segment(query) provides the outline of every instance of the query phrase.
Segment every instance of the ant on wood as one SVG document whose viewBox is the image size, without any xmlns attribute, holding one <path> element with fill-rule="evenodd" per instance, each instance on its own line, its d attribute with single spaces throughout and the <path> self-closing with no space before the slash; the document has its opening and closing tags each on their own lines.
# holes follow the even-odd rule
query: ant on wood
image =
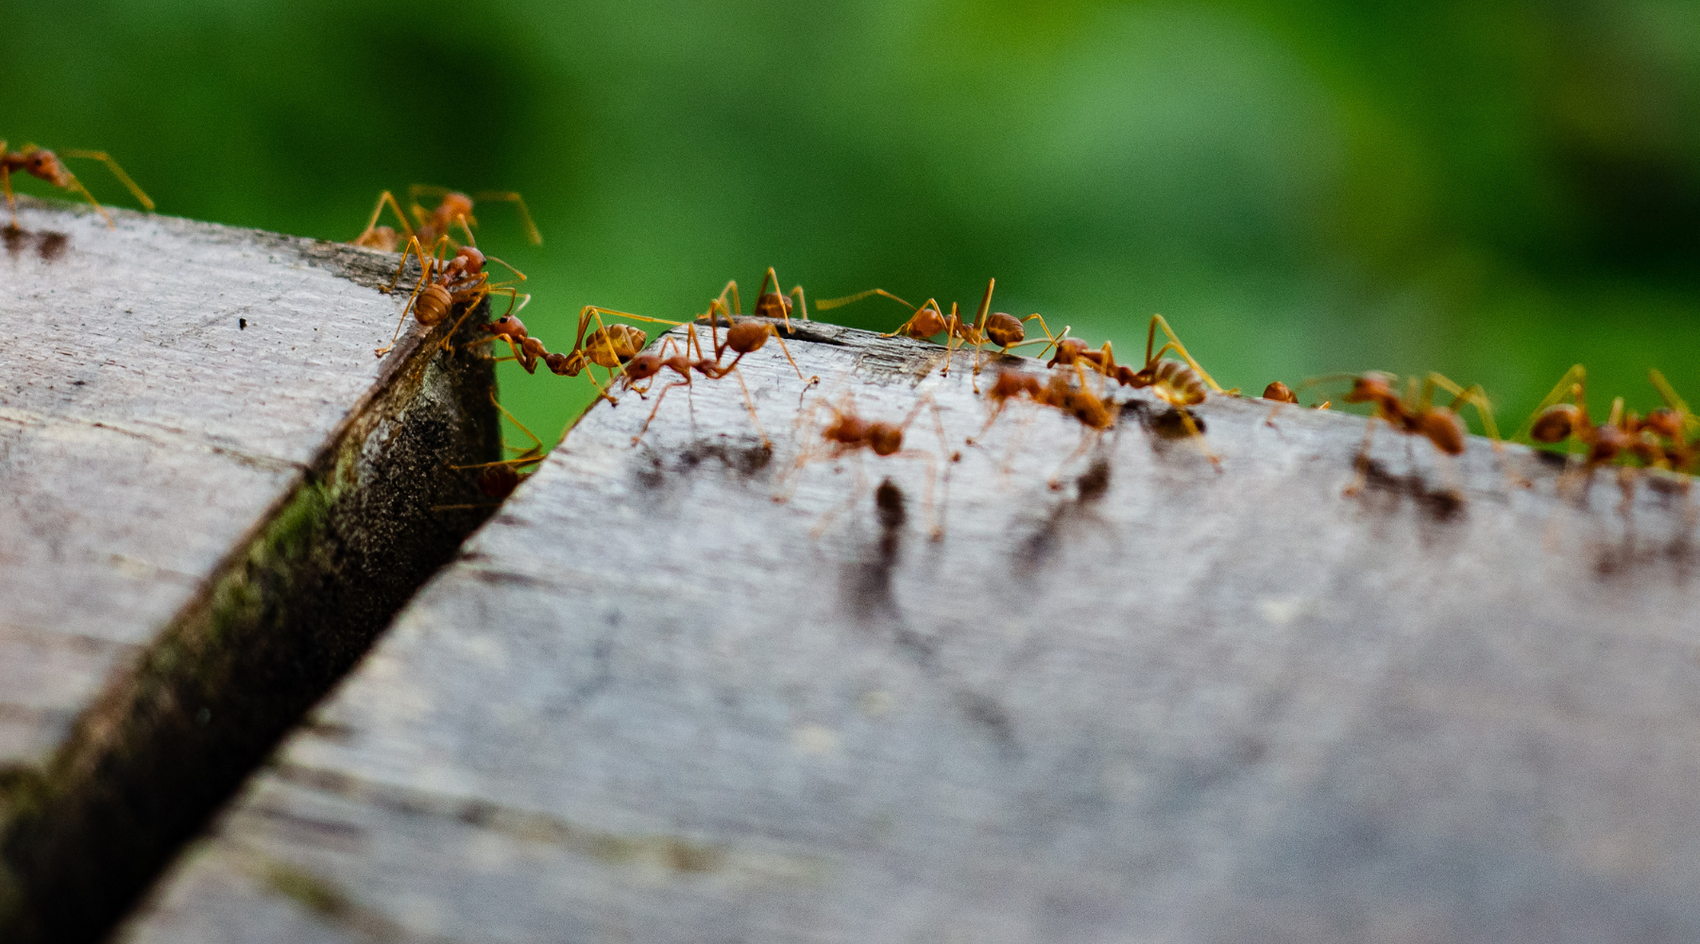
<svg viewBox="0 0 1700 944">
<path fill-rule="evenodd" d="M 1276 406 L 1272 408 L 1265 420 L 1265 425 L 1274 428 L 1273 419 L 1283 404 L 1289 404 L 1298 405 L 1299 401 L 1298 395 L 1282 381 L 1276 380 L 1267 385 L 1262 395 L 1262 399 L 1274 402 Z M 1325 400 L 1311 408 L 1318 410 L 1327 410 L 1331 404 L 1331 400 Z"/>
<path fill-rule="evenodd" d="M 1207 459 L 1217 471 L 1221 471 L 1220 461 L 1206 445 L 1202 434 L 1187 407 L 1202 403 L 1209 393 L 1223 394 L 1222 390 L 1204 368 L 1195 361 L 1161 314 L 1154 314 L 1148 323 L 1147 349 L 1143 366 L 1137 370 L 1115 363 L 1111 342 L 1107 341 L 1096 351 L 1090 349 L 1086 341 L 1064 336 L 1053 341 L 1057 352 L 1046 366 L 1068 365 L 1085 366 L 1126 386 L 1136 389 L 1147 389 L 1172 407 L 1188 435 L 1195 438 Z M 1169 340 L 1160 348 L 1155 348 L 1155 334 L 1160 327 Z M 1183 360 L 1164 359 L 1167 353 L 1174 353 Z"/>
<path fill-rule="evenodd" d="M 509 315 L 515 311 L 515 302 L 522 309 L 531 296 L 525 294 L 523 303 L 513 283 L 491 283 L 485 268 L 486 262 L 496 262 L 508 268 L 522 281 L 527 277 L 505 261 L 484 254 L 471 243 L 471 230 L 465 230 L 469 244 L 457 247 L 452 258 L 445 255 L 450 245 L 447 237 L 439 237 L 434 244 L 434 254 L 427 255 L 416 237 L 411 237 L 390 285 L 382 291 L 392 294 L 405 269 L 409 254 L 417 255 L 421 266 L 421 274 L 405 305 L 390 343 L 373 351 L 380 358 L 392 349 L 410 310 L 425 327 L 432 327 L 446 319 L 456 306 L 463 306 L 462 319 L 488 295 L 504 291 L 510 296 Z M 458 322 L 447 334 L 451 336 L 459 326 Z M 442 344 L 446 348 L 449 342 L 446 336 Z"/>
<path fill-rule="evenodd" d="M 533 445 L 527 448 L 508 446 L 504 448 L 520 453 L 515 458 L 490 462 L 464 465 L 448 465 L 449 469 L 459 471 L 476 469 L 481 470 L 477 480 L 478 488 L 486 495 L 500 502 L 510 496 L 522 481 L 530 476 L 531 471 L 520 471 L 526 467 L 535 467 L 545 459 L 542 441 L 499 403 L 492 388 L 490 395 L 491 404 L 530 439 Z M 479 504 L 458 504 L 454 505 L 433 506 L 433 511 L 485 507 Z"/>
<path fill-rule="evenodd" d="M 7 151 L 7 141 L 0 140 L 0 188 L 4 193 L 11 215 L 11 229 L 17 229 L 16 205 L 10 179 L 13 172 L 27 173 L 58 188 L 79 193 L 100 213 L 110 227 L 115 228 L 113 219 L 78 179 L 69 171 L 56 153 L 28 143 L 19 151 Z M 67 157 L 102 161 L 120 182 L 125 185 L 146 210 L 153 211 L 155 204 L 108 154 L 97 151 L 69 150 L 62 153 Z"/>
<path fill-rule="evenodd" d="M 1053 491 L 1061 487 L 1061 470 L 1099 441 L 1105 431 L 1114 428 L 1121 404 L 1106 399 L 1088 385 L 1084 364 L 1078 360 L 1070 365 L 1053 369 L 1047 379 L 1016 369 L 1001 370 L 987 394 L 993 405 L 985 425 L 968 443 L 972 444 L 991 427 L 1010 400 L 1024 397 L 1039 405 L 1056 409 L 1073 417 L 1084 427 L 1081 443 L 1058 467 L 1058 471 L 1048 482 Z M 1006 471 L 1017 446 L 1012 443 L 1009 456 L 1002 465 Z M 1068 368 L 1072 367 L 1073 383 Z"/>
<path fill-rule="evenodd" d="M 404 213 L 392 193 L 386 190 L 381 194 L 366 228 L 351 243 L 392 253 L 401 245 L 403 236 L 431 246 L 440 238 L 447 238 L 452 228 L 457 225 L 470 234 L 470 227 L 478 225 L 473 213 L 473 199 L 466 194 L 428 185 L 414 185 L 409 192 L 412 221 Z M 484 201 L 505 201 L 514 203 L 529 241 L 534 245 L 541 244 L 542 238 L 519 194 L 512 192 L 481 192 L 477 198 Z M 402 227 L 401 233 L 391 226 L 379 226 L 378 221 L 387 204 Z M 437 195 L 439 203 L 434 209 L 428 210 L 418 201 L 425 194 Z"/>
<path fill-rule="evenodd" d="M 1525 428 L 1530 439 L 1539 444 L 1554 445 L 1575 440 L 1584 446 L 1585 469 L 1632 457 L 1648 468 L 1685 471 L 1695 464 L 1700 438 L 1689 439 L 1700 423 L 1658 370 L 1649 371 L 1649 380 L 1667 404 L 1644 417 L 1624 409 L 1623 397 L 1614 398 L 1606 421 L 1595 425 L 1589 414 L 1585 398 L 1586 374 L 1583 364 L 1575 364 L 1534 411 Z"/>
<path fill-rule="evenodd" d="M 608 384 L 613 384 L 615 372 L 637 357 L 647 343 L 647 332 L 624 323 L 604 324 L 602 315 L 677 326 L 677 322 L 592 306 L 585 306 L 580 312 L 573 348 L 565 353 L 544 353 L 540 356 L 550 371 L 559 376 L 577 376 L 582 372 L 597 388 L 599 397 L 613 403 L 618 402 L 587 368 L 599 365 L 608 371 Z M 498 327 L 493 324 L 486 329 L 496 333 Z M 595 330 L 589 327 L 594 320 Z"/>
<path fill-rule="evenodd" d="M 770 335 L 778 340 L 783 354 L 799 377 L 811 386 L 819 381 L 818 377 L 805 378 L 791 354 L 778 328 L 770 322 L 737 321 L 741 311 L 736 280 L 730 280 L 718 297 L 710 301 L 708 312 L 697 317 L 697 322 L 708 321 L 715 338 L 716 362 L 722 349 L 718 334 L 718 318 L 723 315 L 728 319 L 727 345 L 740 357 L 761 348 Z M 780 284 L 774 269 L 769 266 L 760 284 L 755 316 L 780 320 L 789 329 L 789 316 L 793 309 L 793 299 L 802 319 L 809 320 L 802 286 L 796 285 L 789 294 L 778 291 Z M 731 307 L 726 302 L 728 293 L 732 296 Z M 766 291 L 769 284 L 773 285 L 773 292 Z"/>
<path fill-rule="evenodd" d="M 836 459 L 850 453 L 856 460 L 857 486 L 847 500 L 831 510 L 811 530 L 811 537 L 819 538 L 834 518 L 857 502 L 867 487 L 860 458 L 864 450 L 882 458 L 919 458 L 926 460 L 927 488 L 924 504 L 925 513 L 934 520 L 929 534 L 936 542 L 944 537 L 942 516 L 932 517 L 939 457 L 925 450 L 904 447 L 904 434 L 923 408 L 931 407 L 940 443 L 941 454 L 948 451 L 941 414 L 931 395 L 924 395 L 917 399 L 907 415 L 898 423 L 865 419 L 856 410 L 852 394 L 847 391 L 838 407 L 824 401 L 818 404 L 831 412 L 832 420 L 821 427 L 820 437 L 812 446 L 806 445 L 801 449 L 789 473 L 794 475 L 810 462 L 821 458 Z M 783 502 L 789 499 L 789 491 L 774 495 L 774 501 Z"/>
<path fill-rule="evenodd" d="M 1367 420 L 1365 437 L 1359 451 L 1356 476 L 1342 493 L 1349 496 L 1358 494 L 1366 484 L 1369 467 L 1369 452 L 1377 421 L 1383 421 L 1399 433 L 1426 438 L 1442 453 L 1456 457 L 1465 451 L 1467 429 L 1457 411 L 1462 404 L 1468 403 L 1474 407 L 1497 451 L 1499 438 L 1488 399 L 1480 385 L 1463 388 L 1442 375 L 1431 371 L 1420 383 L 1416 377 L 1408 378 L 1403 396 L 1397 390 L 1398 378 L 1391 374 L 1373 371 L 1357 375 L 1333 375 L 1308 381 L 1305 385 L 1343 377 L 1353 380 L 1353 388 L 1342 398 L 1345 403 L 1371 403 L 1375 409 Z M 1448 406 L 1435 406 L 1432 399 L 1437 388 L 1453 394 L 1454 398 Z"/>
<path fill-rule="evenodd" d="M 823 310 L 844 306 L 876 294 L 895 301 L 915 312 L 911 318 L 884 337 L 902 336 L 925 341 L 942 333 L 947 335 L 945 362 L 940 371 L 941 375 L 948 375 L 952 355 L 960 348 L 972 345 L 976 352 L 972 371 L 976 378 L 981 369 L 983 349 L 989 343 L 1000 348 L 1000 352 L 1007 355 L 1011 348 L 1038 342 L 1025 340 L 1025 323 L 1037 319 L 1045 335 L 1047 347 L 1057 342 L 1042 317 L 1038 312 L 1021 319 L 1004 312 L 990 312 L 990 306 L 996 278 L 990 280 L 974 321 L 970 323 L 961 320 L 957 303 L 953 302 L 951 312 L 946 316 L 937 300 L 930 298 L 918 308 L 884 289 L 876 288 L 842 298 L 819 302 L 818 307 Z"/>
<path fill-rule="evenodd" d="M 663 369 L 671 369 L 682 378 L 664 387 L 661 397 L 674 386 L 691 384 L 690 371 L 694 370 L 707 378 L 718 380 L 729 374 L 735 375 L 764 447 L 772 446 L 761 425 L 739 364 L 745 356 L 763 347 L 770 336 L 778 339 L 786 358 L 802 380 L 802 374 L 772 322 L 732 321 L 723 340 L 719 332 L 718 318 L 723 314 L 718 298 L 704 317 L 708 319 L 713 343 L 713 357 L 704 356 L 693 325 L 687 326 L 690 333 L 685 351 L 669 357 L 661 355 L 642 355 L 627 367 L 627 380 L 633 382 L 653 377 Z M 735 354 L 730 363 L 721 363 L 727 350 Z M 634 440 L 635 445 L 649 424 L 648 419 Z M 659 398 L 650 415 L 651 421 L 660 404 Z M 818 382 L 818 378 L 808 378 L 808 386 Z M 690 357 L 693 346 L 697 357 Z"/>
</svg>

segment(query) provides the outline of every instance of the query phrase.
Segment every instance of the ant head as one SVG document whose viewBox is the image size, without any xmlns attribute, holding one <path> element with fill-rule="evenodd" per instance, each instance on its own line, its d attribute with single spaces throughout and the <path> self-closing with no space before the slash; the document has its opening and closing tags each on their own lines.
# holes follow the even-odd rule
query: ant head
<svg viewBox="0 0 1700 944">
<path fill-rule="evenodd" d="M 1530 428 L 1530 437 L 1537 442 L 1551 444 L 1568 440 L 1583 421 L 1581 409 L 1572 404 L 1561 404 L 1543 409 Z"/>
<path fill-rule="evenodd" d="M 62 188 L 72 186 L 73 177 L 53 152 L 45 149 L 36 149 L 26 153 L 23 168 L 26 172 L 40 179 Z"/>
<path fill-rule="evenodd" d="M 868 425 L 865 434 L 865 439 L 875 453 L 880 456 L 889 456 L 901 450 L 904 431 L 896 425 L 884 422 L 875 422 Z"/>
<path fill-rule="evenodd" d="M 624 375 L 628 386 L 633 382 L 646 379 L 659 373 L 664 366 L 662 357 L 654 353 L 641 353 L 632 358 L 626 366 Z"/>
<path fill-rule="evenodd" d="M 474 222 L 472 218 L 473 202 L 471 198 L 464 193 L 450 192 L 444 196 L 435 213 L 447 221 L 452 221 L 463 216 L 470 223 Z"/>
<path fill-rule="evenodd" d="M 1396 377 L 1376 370 L 1353 377 L 1353 388 L 1342 399 L 1348 403 L 1357 403 L 1396 400 L 1398 395 L 1394 388 Z"/>
<path fill-rule="evenodd" d="M 486 259 L 485 255 L 475 247 L 463 246 L 457 250 L 454 262 L 459 264 L 461 269 L 470 274 L 476 275 L 482 272 Z"/>
<path fill-rule="evenodd" d="M 1061 338 L 1056 344 L 1056 352 L 1052 359 L 1048 362 L 1046 366 L 1055 366 L 1059 364 L 1071 364 L 1090 349 L 1086 341 L 1076 338 Z"/>
<path fill-rule="evenodd" d="M 1298 403 L 1298 397 L 1291 389 L 1281 381 L 1277 380 L 1269 384 L 1262 395 L 1262 399 L 1287 403 Z"/>
<path fill-rule="evenodd" d="M 987 338 L 1000 347 L 1009 347 L 1022 342 L 1025 338 L 1024 324 L 1019 319 L 1007 313 L 999 312 L 988 315 L 983 330 Z"/>
<path fill-rule="evenodd" d="M 930 300 L 912 317 L 909 336 L 921 339 L 929 338 L 948 330 L 949 325 L 936 302 Z"/>
<path fill-rule="evenodd" d="M 1659 408 L 1650 412 L 1643 422 L 1644 426 L 1660 436 L 1674 440 L 1680 439 L 1683 431 L 1682 417 L 1676 410 L 1668 408 Z"/>
<path fill-rule="evenodd" d="M 1460 417 L 1452 410 L 1442 407 L 1436 407 L 1426 412 L 1420 417 L 1421 431 L 1438 449 L 1450 455 L 1458 455 L 1464 452 L 1466 431 Z"/>
<path fill-rule="evenodd" d="M 511 314 L 508 314 L 484 326 L 484 330 L 493 335 L 523 338 L 527 336 L 527 330 L 518 317 Z"/>
<path fill-rule="evenodd" d="M 508 465 L 496 465 L 486 469 L 479 476 L 478 483 L 480 490 L 490 497 L 498 499 L 505 499 L 516 489 L 521 479 L 520 474 Z"/>
</svg>

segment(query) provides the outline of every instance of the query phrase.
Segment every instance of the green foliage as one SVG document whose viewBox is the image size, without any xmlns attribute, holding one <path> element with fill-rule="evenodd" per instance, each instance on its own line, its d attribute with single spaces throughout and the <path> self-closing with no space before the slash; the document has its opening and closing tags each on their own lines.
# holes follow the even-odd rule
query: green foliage
<svg viewBox="0 0 1700 944">
<path fill-rule="evenodd" d="M 767 264 L 820 299 L 879 285 L 905 295 L 975 300 L 988 275 L 999 278 L 999 309 L 1045 316 L 1132 350 L 1150 313 L 1160 310 L 1222 382 L 1248 389 L 1334 370 L 1438 371 L 1486 386 L 1510 429 L 1573 361 L 1587 361 L 1597 398 L 1623 391 L 1641 409 L 1656 403 L 1644 371 L 1657 365 L 1692 398 L 1700 395 L 1700 6 L 1673 0 L 1379 4 L 1330 0 L 1201 3 L 989 2 L 521 4 L 137 3 L 17 6 L 0 41 L 6 138 L 112 151 L 169 213 L 344 240 L 356 234 L 379 191 L 421 183 L 523 192 L 547 240 L 534 250 L 501 205 L 482 212 L 481 245 L 532 274 L 528 325 L 563 347 L 579 305 L 593 303 L 670 318 L 699 311 L 727 278 L 753 281 Z M 504 402 L 546 436 L 588 398 L 586 383 L 505 372 Z M 894 326 L 902 312 L 873 303 L 833 312 L 866 327 Z M 83 174 L 98 194 L 124 204 L 124 192 L 95 166 Z"/>
</svg>

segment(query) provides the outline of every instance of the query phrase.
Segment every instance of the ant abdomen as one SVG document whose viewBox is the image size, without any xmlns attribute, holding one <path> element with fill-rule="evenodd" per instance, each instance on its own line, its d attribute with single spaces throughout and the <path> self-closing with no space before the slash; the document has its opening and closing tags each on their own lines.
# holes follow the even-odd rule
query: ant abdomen
<svg viewBox="0 0 1700 944">
<path fill-rule="evenodd" d="M 1450 455 L 1458 455 L 1464 453 L 1466 432 L 1462 420 L 1454 411 L 1441 407 L 1436 407 L 1420 416 L 1421 432 L 1427 438 L 1440 450 Z"/>
<path fill-rule="evenodd" d="M 448 316 L 453 308 L 454 300 L 450 291 L 441 285 L 433 283 L 421 290 L 414 303 L 414 313 L 419 322 L 428 327 L 438 324 Z"/>
<path fill-rule="evenodd" d="M 1185 363 L 1172 360 L 1160 360 L 1155 366 L 1151 376 L 1150 385 L 1158 396 L 1172 405 L 1179 406 L 1195 405 L 1205 400 L 1208 390 L 1201 378 Z"/>
<path fill-rule="evenodd" d="M 1530 437 L 1537 442 L 1551 444 L 1566 441 L 1582 423 L 1582 410 L 1573 404 L 1559 404 L 1542 411 L 1534 422 L 1530 429 Z"/>
<path fill-rule="evenodd" d="M 998 346 L 1006 348 L 1019 344 L 1025 339 L 1025 330 L 1021 320 L 1007 313 L 999 312 L 988 315 L 983 329 L 986 337 Z"/>
</svg>

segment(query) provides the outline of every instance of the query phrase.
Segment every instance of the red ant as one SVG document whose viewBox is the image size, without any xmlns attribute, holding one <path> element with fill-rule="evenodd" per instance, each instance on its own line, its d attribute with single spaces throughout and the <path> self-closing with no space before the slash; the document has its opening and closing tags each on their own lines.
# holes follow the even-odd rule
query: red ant
<svg viewBox="0 0 1700 944">
<path fill-rule="evenodd" d="M 1292 404 L 1297 405 L 1299 401 L 1298 395 L 1282 381 L 1276 380 L 1267 385 L 1262 395 L 1263 399 L 1276 403 L 1264 421 L 1266 426 L 1274 427 L 1273 419 L 1283 404 Z M 1325 410 L 1331 405 L 1331 401 L 1326 400 L 1313 406 L 1312 409 Z"/>
<path fill-rule="evenodd" d="M 79 193 L 99 212 L 111 228 L 115 228 L 115 222 L 81 182 L 68 170 L 55 152 L 28 143 L 19 151 L 7 151 L 7 141 L 0 140 L 0 188 L 4 193 L 11 215 L 11 227 L 17 230 L 17 212 L 10 178 L 13 172 L 23 172 L 42 180 L 58 188 Z M 69 150 L 62 153 L 67 157 L 102 161 L 148 211 L 152 211 L 156 205 L 135 183 L 110 156 L 103 152 L 78 150 Z"/>
<path fill-rule="evenodd" d="M 390 286 L 382 291 L 393 294 L 410 254 L 416 254 L 421 264 L 421 274 L 402 312 L 391 343 L 375 350 L 375 355 L 381 357 L 392 349 L 409 312 L 413 313 L 422 325 L 432 327 L 446 319 L 457 305 L 468 313 L 490 294 L 505 290 L 510 296 L 509 315 L 515 311 L 515 301 L 521 310 L 530 297 L 519 303 L 520 295 L 511 283 L 499 284 L 491 283 L 484 268 L 487 262 L 494 261 L 506 267 L 523 281 L 527 277 L 507 263 L 492 256 L 488 257 L 470 243 L 472 233 L 465 229 L 470 244 L 457 248 L 453 256 L 445 259 L 443 255 L 450 244 L 445 236 L 434 242 L 435 254 L 427 256 L 416 237 L 410 237 Z M 450 336 L 460 327 L 458 323 L 446 334 Z M 447 348 L 447 335 L 443 343 Z"/>
<path fill-rule="evenodd" d="M 1057 341 L 1038 312 L 1021 319 L 1004 312 L 989 312 L 996 279 L 990 279 L 974 321 L 970 323 L 961 320 L 957 303 L 953 302 L 949 315 L 944 314 L 938 302 L 930 298 L 918 308 L 884 289 L 872 289 L 847 297 L 820 302 L 817 307 L 824 310 L 843 306 L 873 295 L 878 295 L 898 302 L 914 312 L 911 318 L 885 337 L 902 336 L 925 341 L 940 334 L 947 334 L 945 362 L 940 371 L 941 375 L 948 375 L 952 354 L 962 347 L 972 345 L 976 352 L 972 373 L 977 377 L 982 365 L 981 356 L 987 343 L 1000 347 L 1000 352 L 1007 355 L 1011 348 L 1038 342 L 1025 340 L 1025 323 L 1037 319 L 1049 345 Z"/>
<path fill-rule="evenodd" d="M 738 358 L 761 348 L 770 335 L 778 340 L 783 354 L 801 380 L 805 379 L 787 347 L 779 329 L 769 322 L 738 321 L 741 311 L 736 280 L 730 280 L 720 294 L 710 302 L 708 311 L 697 318 L 697 322 L 708 321 L 714 334 L 717 363 L 723 349 L 718 336 L 718 318 L 723 315 L 728 318 L 727 346 L 738 354 Z M 760 284 L 755 316 L 780 320 L 789 329 L 789 317 L 795 305 L 803 320 L 809 320 L 802 286 L 797 285 L 788 293 L 779 293 L 779 281 L 773 268 L 769 266 Z M 805 380 L 811 386 L 819 381 L 817 376 Z M 726 299 L 729 293 L 733 298 L 729 309 Z M 770 282 L 773 286 L 773 292 L 766 291 Z M 736 360 L 727 369 L 735 369 Z"/>
<path fill-rule="evenodd" d="M 1205 456 L 1217 471 L 1221 471 L 1220 461 L 1207 446 L 1195 421 L 1186 408 L 1203 402 L 1209 393 L 1223 394 L 1222 389 L 1192 357 L 1161 315 L 1155 313 L 1149 321 L 1145 361 L 1139 370 L 1115 363 L 1111 342 L 1107 341 L 1096 351 L 1090 349 L 1085 341 L 1064 336 L 1053 341 L 1057 352 L 1046 366 L 1068 365 L 1087 366 L 1122 385 L 1138 389 L 1149 389 L 1160 399 L 1169 404 L 1190 436 L 1196 438 Z M 1155 348 L 1155 333 L 1160 326 L 1168 340 L 1161 348 Z M 1183 361 L 1163 358 L 1168 353 L 1176 353 Z"/>
<path fill-rule="evenodd" d="M 780 319 L 789 329 L 789 319 L 793 310 L 799 311 L 801 320 L 809 320 L 804 290 L 800 284 L 795 286 L 787 293 L 780 293 L 780 282 L 773 267 L 768 267 L 758 288 L 758 296 L 753 316 Z M 710 302 L 710 312 L 718 311 L 732 315 L 741 315 L 737 281 L 730 279 L 718 297 Z M 731 307 L 726 306 L 728 293 L 732 298 Z M 770 283 L 773 288 L 771 292 L 767 290 Z"/>
<path fill-rule="evenodd" d="M 542 358 L 552 373 L 562 376 L 576 376 L 583 372 L 597 388 L 599 397 L 614 403 L 618 402 L 587 368 L 599 365 L 609 372 L 608 382 L 612 384 L 615 372 L 637 357 L 647 343 L 647 333 L 633 326 L 620 323 L 609 325 L 603 323 L 602 316 L 607 315 L 676 326 L 676 322 L 586 305 L 580 312 L 574 346 L 567 353 L 542 353 Z M 589 329 L 593 320 L 597 328 Z M 496 325 L 487 328 L 495 332 Z"/>
<path fill-rule="evenodd" d="M 1559 444 L 1574 439 L 1585 447 L 1585 467 L 1589 469 L 1632 456 L 1647 467 L 1684 470 L 1696 462 L 1695 442 L 1687 439 L 1697 422 L 1679 396 L 1657 370 L 1650 371 L 1649 378 L 1667 404 L 1643 417 L 1624 409 L 1623 397 L 1615 398 L 1605 422 L 1594 425 L 1585 402 L 1586 371 L 1583 365 L 1575 364 L 1534 411 L 1526 427 L 1530 440 L 1542 444 Z"/>
<path fill-rule="evenodd" d="M 857 413 L 851 394 L 847 391 L 839 407 L 826 402 L 819 403 L 833 414 L 832 420 L 821 428 L 820 437 L 814 449 L 807 446 L 800 450 L 791 470 L 792 475 L 817 458 L 837 459 L 849 453 L 857 457 L 857 487 L 848 500 L 826 514 L 810 532 L 817 539 L 837 515 L 855 503 L 866 488 L 859 457 L 864 450 L 882 458 L 922 458 L 927 462 L 927 492 L 923 503 L 928 517 L 932 516 L 938 457 L 925 450 L 904 448 L 904 434 L 924 407 L 932 407 L 942 453 L 947 450 L 942 418 L 931 396 L 926 394 L 917 399 L 907 415 L 898 423 L 865 419 Z M 943 520 L 934 519 L 930 537 L 936 541 L 944 536 Z M 775 495 L 775 501 L 787 501 L 789 492 Z"/>
<path fill-rule="evenodd" d="M 1010 400 L 1024 397 L 1040 405 L 1056 409 L 1075 418 L 1084 428 L 1081 445 L 1063 461 L 1049 483 L 1052 489 L 1060 488 L 1060 471 L 1099 440 L 1105 431 L 1114 428 L 1121 404 L 1107 400 L 1089 388 L 1083 363 L 1078 362 L 1052 370 L 1047 379 L 1018 370 L 1001 370 L 987 396 L 993 405 L 985 425 L 968 443 L 972 444 L 990 428 Z M 1016 448 L 1012 443 L 1009 457 L 1004 464 L 1006 472 Z M 1073 383 L 1068 367 L 1072 367 Z"/>
<path fill-rule="evenodd" d="M 1367 479 L 1370 448 L 1377 420 L 1384 422 L 1400 433 L 1426 438 L 1442 453 L 1456 457 L 1464 452 L 1467 430 L 1457 411 L 1460 405 L 1468 403 L 1474 407 L 1486 431 L 1499 449 L 1499 437 L 1485 393 L 1478 384 L 1464 389 L 1441 374 L 1430 372 L 1420 383 L 1414 376 L 1408 379 L 1403 397 L 1396 389 L 1398 377 L 1382 372 L 1369 372 L 1359 375 L 1332 375 L 1350 377 L 1354 387 L 1342 398 L 1345 403 L 1370 403 L 1374 406 L 1359 453 L 1357 476 L 1343 494 L 1354 495 L 1361 491 Z M 1455 395 L 1448 406 L 1435 406 L 1432 401 L 1437 388 Z M 1306 385 L 1331 379 L 1325 377 L 1307 381 Z"/>
<path fill-rule="evenodd" d="M 468 232 L 477 222 L 473 215 L 473 199 L 465 194 L 427 185 L 414 185 L 409 192 L 412 223 L 403 211 L 391 192 L 386 190 L 381 194 L 366 228 L 352 242 L 357 245 L 393 253 L 402 243 L 402 236 L 417 240 L 421 245 L 434 245 L 439 238 L 447 238 L 452 227 L 459 225 Z M 542 239 L 520 195 L 512 192 L 485 192 L 478 195 L 480 201 L 507 201 L 515 204 L 528 239 L 533 244 L 541 244 Z M 377 222 L 387 204 L 403 227 L 401 233 L 389 226 L 378 226 Z M 438 195 L 440 201 L 435 209 L 428 210 L 418 202 L 422 194 Z"/>
<path fill-rule="evenodd" d="M 478 486 L 484 494 L 499 501 L 508 498 L 523 480 L 532 474 L 520 470 L 527 466 L 535 466 L 544 460 L 542 441 L 497 401 L 495 391 L 490 390 L 490 399 L 493 405 L 534 443 L 530 448 L 504 447 L 520 453 L 515 458 L 484 463 L 447 466 L 456 471 L 479 469 Z M 434 506 L 433 510 L 442 510 L 483 507 L 475 504 Z"/>
<path fill-rule="evenodd" d="M 631 441 L 635 447 L 656 415 L 667 392 L 678 386 L 691 387 L 693 370 L 711 379 L 719 379 L 735 370 L 742 352 L 728 365 L 719 364 L 722 351 L 717 337 L 715 358 L 702 357 L 694 326 L 686 326 L 690 333 L 681 352 L 676 337 L 664 338 L 659 352 L 639 354 L 628 362 L 622 379 L 628 389 L 636 389 L 635 384 L 647 379 L 652 382 L 637 393 L 643 398 L 654 385 L 654 379 L 663 370 L 672 370 L 680 378 L 665 385 L 638 433 Z M 740 372 L 739 380 L 748 410 L 765 447 L 769 445 Z M 736 342 L 748 339 L 733 339 L 733 331 L 728 331 L 727 347 Z M 692 347 L 698 348 L 695 360 L 690 356 Z"/>
</svg>

